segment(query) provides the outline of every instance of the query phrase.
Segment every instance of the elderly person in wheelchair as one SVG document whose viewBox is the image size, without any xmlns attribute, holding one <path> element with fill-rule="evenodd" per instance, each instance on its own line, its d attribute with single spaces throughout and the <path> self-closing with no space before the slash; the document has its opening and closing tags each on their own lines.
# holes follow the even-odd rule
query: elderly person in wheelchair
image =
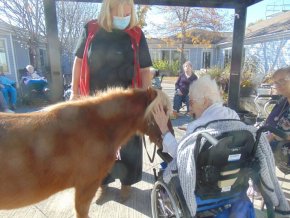
<svg viewBox="0 0 290 218">
<path fill-rule="evenodd" d="M 21 79 L 25 86 L 25 89 L 29 92 L 33 91 L 33 90 L 37 92 L 46 92 L 49 90 L 47 86 L 48 86 L 48 83 L 46 78 L 39 75 L 32 65 L 27 65 L 26 68 L 27 72 L 26 70 L 25 76 L 24 74 Z"/>
<path fill-rule="evenodd" d="M 151 195 L 152 213 L 153 217 L 168 217 L 172 216 L 179 217 L 209 216 L 214 217 L 254 217 L 254 211 L 253 206 L 246 194 L 250 177 L 260 188 L 266 204 L 269 209 L 269 214 L 273 212 L 272 207 L 281 212 L 290 211 L 288 203 L 282 191 L 275 173 L 275 167 L 273 155 L 266 136 L 252 126 L 248 126 L 240 121 L 236 112 L 224 106 L 217 84 L 209 76 L 205 76 L 192 83 L 189 90 L 190 106 L 190 111 L 197 119 L 188 124 L 185 136 L 178 143 L 166 126 L 169 116 L 163 111 L 162 107 L 155 107 L 154 117 L 163 135 L 163 152 L 167 153 L 173 158 L 155 184 Z M 258 182 L 263 179 L 263 183 Z"/>
<path fill-rule="evenodd" d="M 281 171 L 286 174 L 290 174 L 290 66 L 283 68 L 281 68 L 274 72 L 272 76 L 273 84 L 274 88 L 276 89 L 276 93 L 281 97 L 276 104 L 269 115 L 266 121 L 266 125 L 272 126 L 285 132 L 289 136 L 283 140 L 272 133 L 269 133 L 267 136 L 275 156 L 276 164 Z"/>
</svg>

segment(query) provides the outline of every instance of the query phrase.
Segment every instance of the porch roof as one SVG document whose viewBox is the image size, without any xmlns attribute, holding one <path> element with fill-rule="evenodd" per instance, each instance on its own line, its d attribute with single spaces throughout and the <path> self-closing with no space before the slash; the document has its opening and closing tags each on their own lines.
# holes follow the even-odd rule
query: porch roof
<svg viewBox="0 0 290 218">
<path fill-rule="evenodd" d="M 242 56 L 244 42 L 247 7 L 262 1 L 263 0 L 134 0 L 135 4 L 150 5 L 184 6 L 189 7 L 200 7 L 223 8 L 235 9 L 232 49 L 232 55 L 230 79 L 228 106 L 236 110 L 240 109 L 239 105 L 240 79 Z M 51 75 L 53 87 L 52 86 L 53 94 L 53 100 L 58 100 L 62 96 L 63 90 L 59 88 L 60 82 L 62 80 L 59 45 L 58 40 L 58 34 L 56 12 L 56 0 L 43 0 L 46 20 L 49 54 L 51 69 Z M 64 1 L 87 2 L 94 2 L 101 3 L 103 0 L 66 0 Z"/>
<path fill-rule="evenodd" d="M 239 6 L 247 7 L 263 0 L 134 0 L 135 4 L 148 5 L 155 5 L 172 6 L 176 6 L 197 7 L 202 7 L 221 8 L 231 8 L 233 9 Z M 85 2 L 95 2 L 100 3 L 103 1 L 101 0 L 67 0 L 65 1 Z"/>
</svg>

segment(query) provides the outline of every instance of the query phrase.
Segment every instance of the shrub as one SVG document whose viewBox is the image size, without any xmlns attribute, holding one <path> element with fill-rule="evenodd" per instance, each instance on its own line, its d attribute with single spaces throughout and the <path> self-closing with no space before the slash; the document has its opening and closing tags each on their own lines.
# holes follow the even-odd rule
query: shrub
<svg viewBox="0 0 290 218">
<path fill-rule="evenodd" d="M 164 71 L 169 75 L 177 76 L 180 68 L 180 61 L 176 60 L 177 61 L 174 61 L 170 64 L 168 60 L 156 60 L 154 61 L 153 62 L 153 66 L 154 68 L 159 70 Z"/>
</svg>

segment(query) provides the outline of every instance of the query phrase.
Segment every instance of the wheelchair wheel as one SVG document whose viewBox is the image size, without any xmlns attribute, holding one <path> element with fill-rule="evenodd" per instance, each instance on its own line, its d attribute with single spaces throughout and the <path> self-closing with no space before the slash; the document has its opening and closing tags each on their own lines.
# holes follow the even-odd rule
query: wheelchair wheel
<svg viewBox="0 0 290 218">
<path fill-rule="evenodd" d="M 158 181 L 155 184 L 151 193 L 151 203 L 152 217 L 155 218 L 167 217 L 168 218 L 180 218 L 182 217 L 182 213 L 175 198 L 170 191 L 168 187 L 164 182 Z"/>
<path fill-rule="evenodd" d="M 266 102 L 264 106 L 264 111 L 267 116 L 269 115 L 277 102 L 276 100 L 270 100 Z"/>
</svg>

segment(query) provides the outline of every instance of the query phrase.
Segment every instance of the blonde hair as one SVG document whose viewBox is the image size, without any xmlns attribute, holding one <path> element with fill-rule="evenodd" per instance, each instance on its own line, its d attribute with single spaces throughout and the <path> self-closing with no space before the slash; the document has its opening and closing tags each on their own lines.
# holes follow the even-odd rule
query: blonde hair
<svg viewBox="0 0 290 218">
<path fill-rule="evenodd" d="M 134 2 L 133 0 L 103 0 L 103 1 L 99 15 L 98 20 L 99 25 L 108 32 L 112 32 L 113 25 L 113 21 L 111 15 L 111 10 L 116 7 L 118 7 L 118 10 L 121 11 L 124 9 L 124 5 L 127 4 L 131 6 L 131 19 L 129 25 L 129 29 L 133 28 L 133 27 L 137 26 L 138 22 L 137 21 L 136 13 L 135 9 Z"/>
</svg>

